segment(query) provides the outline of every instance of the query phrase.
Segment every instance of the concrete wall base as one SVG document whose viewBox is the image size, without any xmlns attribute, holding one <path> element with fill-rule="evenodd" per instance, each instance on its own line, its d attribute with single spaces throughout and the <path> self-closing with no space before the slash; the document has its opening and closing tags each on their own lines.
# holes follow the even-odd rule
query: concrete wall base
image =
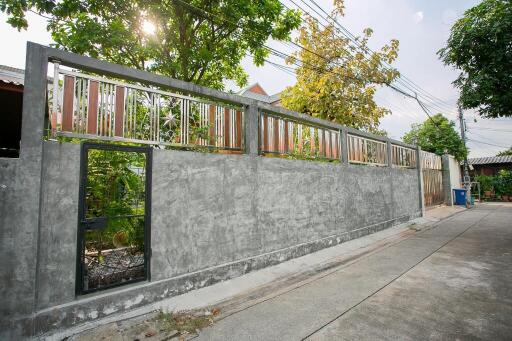
<svg viewBox="0 0 512 341">
<path fill-rule="evenodd" d="M 88 296 L 69 303 L 41 310 L 33 315 L 24 317 L 13 322 L 11 331 L 23 331 L 25 337 L 31 337 L 25 333 L 33 329 L 35 336 L 41 336 L 47 333 L 88 322 L 114 314 L 123 312 L 175 296 L 219 282 L 240 276 L 255 270 L 274 265 L 295 258 L 385 229 L 421 216 L 421 211 L 417 213 L 400 217 L 395 219 L 309 242 L 245 259 L 213 267 L 168 279 L 159 281 L 134 284 L 121 289 L 117 288 Z"/>
</svg>

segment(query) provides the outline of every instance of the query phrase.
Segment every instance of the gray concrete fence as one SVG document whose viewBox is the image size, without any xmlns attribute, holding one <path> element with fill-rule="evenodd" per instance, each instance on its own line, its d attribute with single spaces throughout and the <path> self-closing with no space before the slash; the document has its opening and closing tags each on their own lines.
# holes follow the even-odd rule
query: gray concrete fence
<svg viewBox="0 0 512 341">
<path fill-rule="evenodd" d="M 389 155 L 387 168 L 349 164 L 347 156 L 346 133 L 386 142 L 389 154 L 391 144 L 420 150 L 413 146 L 258 102 L 239 96 L 30 43 L 27 54 L 20 159 L 0 159 L 0 296 L 0 339 L 16 339 L 40 335 L 135 308 L 331 246 L 407 221 L 422 214 L 421 168 L 392 167 Z M 87 295 L 76 295 L 75 289 L 76 280 L 80 145 L 44 140 L 48 61 L 58 60 L 61 64 L 100 74 L 159 86 L 193 95 L 244 106 L 244 153 L 240 155 L 224 155 L 171 150 L 154 150 L 152 166 L 151 242 L 151 280 Z M 259 115 L 262 111 L 340 131 L 342 147 L 339 164 L 261 157 L 259 151 Z"/>
</svg>

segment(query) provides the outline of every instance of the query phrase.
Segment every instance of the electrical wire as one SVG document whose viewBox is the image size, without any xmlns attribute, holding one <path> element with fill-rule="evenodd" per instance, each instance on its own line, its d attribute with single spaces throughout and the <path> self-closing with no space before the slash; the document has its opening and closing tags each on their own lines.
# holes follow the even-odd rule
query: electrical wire
<svg viewBox="0 0 512 341">
<path fill-rule="evenodd" d="M 467 138 L 468 141 L 472 141 L 473 142 L 487 145 L 492 146 L 503 148 L 508 148 L 510 147 L 495 144 L 491 143 L 488 143 L 486 142 L 473 139 Z"/>
<path fill-rule="evenodd" d="M 441 131 L 438 125 L 438 123 L 433 120 L 427 108 L 427 104 L 423 103 L 418 97 L 417 93 L 413 91 L 414 95 L 408 93 L 404 90 L 399 88 L 395 85 L 383 83 L 392 89 L 400 93 L 405 96 L 416 100 L 424 112 L 437 128 Z M 335 75 L 350 79 L 357 80 L 365 82 L 366 80 L 359 79 L 355 77 L 351 77 L 347 75 L 342 75 L 329 70 L 322 70 L 309 63 L 303 62 L 305 61 L 298 59 L 300 58 L 293 57 L 294 62 L 291 62 L 299 67 L 306 65 L 312 67 L 310 70 L 318 72 L 329 72 Z M 205 14 L 210 16 L 219 18 L 224 21 L 232 24 L 238 27 L 240 26 L 230 20 L 221 17 L 182 0 L 173 0 L 179 2 L 186 6 L 197 10 Z M 280 51 L 265 45 L 262 46 L 272 54 L 285 60 L 285 61 L 292 56 Z M 299 44 L 294 44 L 297 46 L 324 59 L 329 62 L 329 60 L 323 56 L 320 55 L 303 47 Z M 252 29 L 250 30 L 258 34 L 263 35 L 263 33 Z"/>
<path fill-rule="evenodd" d="M 309 0 L 311 2 L 340 28 L 341 28 L 342 34 L 350 40 L 366 54 L 370 53 L 375 53 L 371 48 L 367 47 L 364 50 L 361 45 L 358 41 L 356 36 L 347 29 L 334 18 L 330 15 L 314 0 Z M 443 103 L 444 101 L 432 95 L 401 73 L 400 74 L 398 82 L 415 93 L 419 93 L 420 96 L 429 98 L 434 101 Z M 442 111 L 450 111 L 454 109 L 450 106 L 448 110 L 446 104 L 443 110 L 441 106 L 434 103 L 434 107 L 435 106 Z M 327 19 L 320 14 L 315 10 L 313 11 L 323 19 L 327 21 Z M 388 67 L 394 69 L 387 61 L 383 61 L 384 64 L 388 65 Z M 304 0 L 300 0 L 300 1 L 313 10 Z M 411 86 L 407 86 L 408 83 Z M 402 82 L 399 80 L 402 79 Z M 310 16 L 312 15 L 308 13 Z"/>
<path fill-rule="evenodd" d="M 468 129 L 475 130 L 483 130 L 488 131 L 501 132 L 505 132 L 512 133 L 512 130 L 494 129 L 495 128 L 479 127 L 471 126 L 467 125 Z"/>
</svg>

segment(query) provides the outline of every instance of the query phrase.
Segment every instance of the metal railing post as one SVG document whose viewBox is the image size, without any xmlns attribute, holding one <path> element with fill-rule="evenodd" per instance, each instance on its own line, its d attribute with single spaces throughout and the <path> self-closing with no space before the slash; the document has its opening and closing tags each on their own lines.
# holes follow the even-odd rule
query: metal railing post
<svg viewBox="0 0 512 341">
<path fill-rule="evenodd" d="M 245 107 L 244 122 L 244 150 L 246 154 L 250 155 L 255 156 L 259 154 L 259 114 L 257 101 L 253 101 Z"/>
</svg>

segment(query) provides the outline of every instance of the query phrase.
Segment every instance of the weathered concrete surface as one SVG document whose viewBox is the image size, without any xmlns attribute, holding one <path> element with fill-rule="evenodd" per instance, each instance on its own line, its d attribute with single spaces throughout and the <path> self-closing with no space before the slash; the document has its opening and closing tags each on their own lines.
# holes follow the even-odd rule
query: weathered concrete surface
<svg viewBox="0 0 512 341">
<path fill-rule="evenodd" d="M 241 156 L 237 157 L 223 155 L 160 151 L 156 150 L 154 154 L 152 224 L 152 279 L 159 280 L 224 263 L 232 262 L 328 238 L 325 245 L 299 247 L 279 255 L 278 262 L 345 241 L 344 234 L 365 227 L 377 225 L 377 230 L 408 220 L 419 215 L 419 188 L 416 170 L 358 166 Z"/>
<path fill-rule="evenodd" d="M 24 243 L 23 237 L 16 233 L 16 227 L 19 222 L 19 217 L 12 213 L 18 211 L 18 207 L 22 194 L 18 189 L 20 185 L 16 176 L 17 168 L 21 160 L 15 159 L 6 159 L 0 158 L 0 255 L 2 270 L 0 273 L 0 297 L 4 297 L 0 310 L 3 322 L 6 316 L 15 309 L 15 301 L 8 299 L 12 289 L 18 287 L 18 284 L 23 291 L 23 276 L 15 276 L 16 265 L 11 258 L 17 244 Z"/>
<path fill-rule="evenodd" d="M 101 338 L 105 334 L 101 331 L 118 327 L 120 320 L 129 330 L 134 325 L 145 319 L 155 311 L 162 310 L 167 312 L 174 311 L 187 311 L 195 309 L 202 310 L 216 308 L 222 310 L 223 317 L 267 298 L 268 294 L 277 295 L 283 292 L 289 291 L 291 286 L 300 286 L 307 282 L 313 281 L 319 276 L 323 277 L 330 271 L 336 271 L 337 267 L 358 261 L 362 257 L 378 251 L 437 223 L 439 220 L 460 212 L 467 209 L 459 206 L 431 208 L 426 216 L 331 247 L 297 258 L 206 287 L 166 299 L 128 311 L 93 321 L 46 335 L 48 340 L 61 340 L 69 336 Z"/>
<path fill-rule="evenodd" d="M 444 221 L 435 228 L 423 231 L 348 265 L 334 269 L 308 283 L 272 294 L 251 306 L 246 306 L 238 312 L 226 317 L 200 334 L 199 340 L 298 340 L 309 337 L 316 340 L 329 339 L 411 339 L 481 339 L 506 340 L 512 333 L 512 292 L 509 284 L 512 279 L 512 254 L 509 249 L 512 244 L 512 205 L 504 206 L 481 205 L 477 208 L 456 215 Z"/>
<path fill-rule="evenodd" d="M 27 49 L 20 160 L 0 162 L 0 185 L 4 185 L 0 204 L 2 241 L 0 286 L 2 295 L 0 306 L 0 338 L 17 338 L 42 333 L 50 329 L 71 325 L 124 311 L 274 264 L 383 229 L 418 216 L 418 179 L 412 170 L 321 164 L 311 162 L 263 159 L 257 156 L 257 113 L 262 109 L 362 136 L 404 145 L 400 142 L 358 131 L 280 108 L 266 107 L 245 98 L 152 74 L 29 43 Z M 43 141 L 47 103 L 47 61 L 56 59 L 65 65 L 92 72 L 153 84 L 231 103 L 243 104 L 245 114 L 252 113 L 244 127 L 252 130 L 246 134 L 246 152 L 253 156 L 213 155 L 171 151 L 157 151 L 153 189 L 152 232 L 153 257 L 151 265 L 152 275 L 151 281 L 82 297 L 74 297 L 76 252 L 78 176 L 78 147 Z"/>
<path fill-rule="evenodd" d="M 37 335 L 55 328 L 70 326 L 130 310 L 297 257 L 378 231 L 419 216 L 418 181 L 415 170 L 345 165 L 253 157 L 156 150 L 153 157 L 153 168 L 151 241 L 152 252 L 150 281 L 92 295 L 75 297 L 75 275 L 80 145 L 44 141 L 41 208 L 36 288 L 36 302 L 33 331 Z"/>
<path fill-rule="evenodd" d="M 41 223 L 39 241 L 41 246 L 38 250 L 37 294 L 36 299 L 37 309 L 43 309 L 58 303 L 70 301 L 75 298 L 76 258 L 77 251 L 78 201 L 80 158 L 80 145 L 68 143 L 43 143 L 43 157 L 45 164 L 42 175 L 43 180 L 41 195 Z"/>
<path fill-rule="evenodd" d="M 33 331 L 33 325 L 31 320 L 16 321 L 17 318 L 23 318 L 34 311 L 35 303 L 35 277 L 37 265 L 37 256 L 40 211 L 39 213 L 42 158 L 42 142 L 44 115 L 46 104 L 46 90 L 47 58 L 44 47 L 29 45 L 26 58 L 27 64 L 25 73 L 20 154 L 19 160 L 0 160 L 0 185 L 2 193 L 0 197 L 0 228 L 2 236 L 2 249 L 0 253 L 0 284 L 1 290 L 0 313 L 0 339 L 15 339 L 20 333 Z"/>
</svg>

